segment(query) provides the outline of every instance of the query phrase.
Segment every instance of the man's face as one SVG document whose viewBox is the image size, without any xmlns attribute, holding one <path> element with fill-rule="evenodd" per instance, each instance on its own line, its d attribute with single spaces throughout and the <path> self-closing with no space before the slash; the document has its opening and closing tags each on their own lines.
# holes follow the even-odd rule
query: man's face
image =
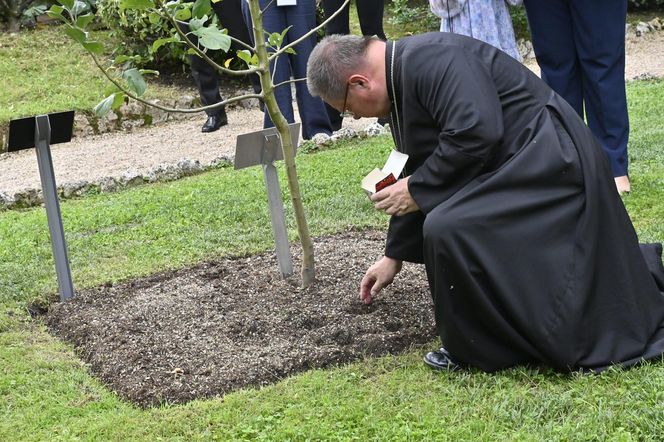
<svg viewBox="0 0 664 442">
<path fill-rule="evenodd" d="M 364 117 L 383 117 L 389 115 L 390 109 L 389 98 L 388 100 L 386 89 L 376 82 L 363 76 L 352 75 L 346 85 L 346 93 L 343 101 L 329 101 L 329 104 L 340 112 L 343 117 L 352 117 L 356 119 Z"/>
</svg>

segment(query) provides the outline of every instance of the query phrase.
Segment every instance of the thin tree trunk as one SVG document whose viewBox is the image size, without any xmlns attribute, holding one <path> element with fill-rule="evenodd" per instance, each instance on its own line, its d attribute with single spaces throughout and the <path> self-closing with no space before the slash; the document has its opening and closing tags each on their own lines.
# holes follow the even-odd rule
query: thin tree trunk
<svg viewBox="0 0 664 442">
<path fill-rule="evenodd" d="M 18 17 L 20 16 L 18 1 L 14 2 L 10 1 L 10 3 L 8 7 L 7 22 L 8 23 L 7 28 L 10 33 L 14 33 L 20 31 L 20 25 Z"/>
<path fill-rule="evenodd" d="M 313 283 L 315 276 L 313 245 L 308 228 L 301 196 L 295 161 L 295 150 L 293 146 L 288 123 L 279 108 L 274 93 L 274 86 L 269 69 L 268 56 L 262 21 L 262 17 L 258 0 L 250 0 L 249 4 L 253 22 L 253 31 L 256 44 L 256 51 L 262 71 L 259 75 L 263 92 L 265 105 L 272 121 L 278 131 L 281 142 L 289 188 L 299 236 L 303 253 L 302 267 L 301 271 L 302 285 L 305 289 Z M 290 87 L 286 85 L 281 87 Z"/>
</svg>

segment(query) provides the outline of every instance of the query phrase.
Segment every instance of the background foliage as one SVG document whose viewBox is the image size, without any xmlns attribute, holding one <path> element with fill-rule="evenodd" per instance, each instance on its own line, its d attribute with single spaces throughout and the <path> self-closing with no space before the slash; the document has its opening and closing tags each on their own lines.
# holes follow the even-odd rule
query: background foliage
<svg viewBox="0 0 664 442">
<path fill-rule="evenodd" d="M 31 29 L 35 27 L 39 16 L 44 17 L 46 12 L 55 2 L 55 0 L 0 0 L 0 21 L 9 32 L 17 32 L 21 28 L 26 28 Z M 97 0 L 78 0 L 80 12 L 95 11 Z"/>
<path fill-rule="evenodd" d="M 127 43 L 128 48 L 118 48 L 124 53 L 130 53 L 129 48 L 134 47 L 133 53 L 137 53 L 136 48 L 140 48 L 144 53 L 152 41 L 165 36 L 163 23 L 150 23 L 147 13 L 121 15 L 119 11 L 119 0 L 83 0 L 95 9 L 97 2 L 103 13 L 103 24 L 119 36 L 127 36 L 131 41 Z M 42 14 L 53 4 L 53 0 L 0 0 L 0 22 L 12 31 L 17 31 L 19 27 L 33 27 L 37 17 Z M 427 13 L 429 8 L 428 0 L 386 0 L 386 7 L 392 10 L 391 22 L 406 25 L 419 21 L 421 27 L 428 29 L 438 21 L 436 17 Z M 527 31 L 527 22 L 525 18 L 525 13 L 522 7 L 511 8 L 512 17 L 517 34 L 523 37 Z M 664 0 L 628 0 L 629 10 L 639 10 L 656 9 L 664 7 Z M 178 60 L 183 58 L 183 51 L 167 50 L 157 56 L 157 61 L 166 62 L 170 60 Z M 149 43 L 141 45 L 141 38 L 145 38 Z"/>
<path fill-rule="evenodd" d="M 628 6 L 630 10 L 639 9 L 653 9 L 664 6 L 664 0 L 628 0 Z"/>
<path fill-rule="evenodd" d="M 135 59 L 135 65 L 142 67 L 148 65 L 161 67 L 171 67 L 187 61 L 185 45 L 164 45 L 154 54 L 150 49 L 156 40 L 173 36 L 176 32 L 164 18 L 150 14 L 147 10 L 121 9 L 121 0 L 100 0 L 97 13 L 102 26 L 110 31 L 110 36 L 118 41 L 114 55 L 140 56 L 140 59 Z"/>
</svg>

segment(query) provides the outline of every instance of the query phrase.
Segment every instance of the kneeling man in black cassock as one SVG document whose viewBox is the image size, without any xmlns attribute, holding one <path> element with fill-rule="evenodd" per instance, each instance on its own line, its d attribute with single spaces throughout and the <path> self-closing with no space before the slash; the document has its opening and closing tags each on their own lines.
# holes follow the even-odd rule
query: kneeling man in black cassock
<svg viewBox="0 0 664 442">
<path fill-rule="evenodd" d="M 437 329 L 444 347 L 425 356 L 427 365 L 444 370 L 468 365 L 489 372 L 525 363 L 543 364 L 562 371 L 579 370 L 600 371 L 612 364 L 631 365 L 664 353 L 664 270 L 661 259 L 662 244 L 639 245 L 633 226 L 618 194 L 606 156 L 588 128 L 568 104 L 527 68 L 494 47 L 464 36 L 434 32 L 392 42 L 346 35 L 326 37 L 314 50 L 308 62 L 308 88 L 343 113 L 350 112 L 356 117 L 390 116 L 392 134 L 398 150 L 410 155 L 403 175 L 395 184 L 370 196 L 377 209 L 391 215 L 384 256 L 368 269 L 361 283 L 360 297 L 366 304 L 394 280 L 404 261 L 424 262 L 433 299 Z"/>
</svg>

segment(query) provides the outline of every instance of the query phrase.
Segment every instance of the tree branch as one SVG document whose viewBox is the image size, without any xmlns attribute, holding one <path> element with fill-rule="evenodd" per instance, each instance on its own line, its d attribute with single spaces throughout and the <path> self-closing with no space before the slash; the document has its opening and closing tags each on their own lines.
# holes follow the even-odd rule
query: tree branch
<svg viewBox="0 0 664 442">
<path fill-rule="evenodd" d="M 251 68 L 237 71 L 226 68 L 218 64 L 208 57 L 206 53 L 199 48 L 194 44 L 178 25 L 178 21 L 166 11 L 163 8 L 163 3 L 158 10 L 161 16 L 167 19 L 175 27 L 176 31 L 181 38 L 183 38 L 187 45 L 193 49 L 197 54 L 201 58 L 218 71 L 230 75 L 239 76 L 251 74 L 259 71 L 259 68 Z"/>
<path fill-rule="evenodd" d="M 236 43 L 239 45 L 243 46 L 244 48 L 253 52 L 254 48 L 243 41 L 236 38 L 229 34 L 225 34 L 231 39 L 231 41 Z M 175 19 L 176 23 L 188 26 L 188 22 L 183 21 Z"/>
<path fill-rule="evenodd" d="M 275 0 L 270 0 L 270 1 L 261 11 L 260 9 L 260 14 L 263 15 L 264 11 L 268 9 Z"/>
<path fill-rule="evenodd" d="M 190 109 L 183 109 L 166 107 L 149 101 L 136 95 L 130 91 L 108 73 L 106 69 L 102 66 L 98 59 L 93 53 L 89 52 L 94 62 L 108 80 L 112 83 L 126 95 L 130 98 L 144 104 L 167 112 L 184 113 L 197 113 L 203 111 L 217 109 L 226 105 L 239 101 L 252 98 L 263 99 L 262 94 L 247 94 L 227 99 L 214 104 Z"/>
<path fill-rule="evenodd" d="M 299 82 L 306 81 L 306 78 L 300 78 L 298 79 L 292 79 L 285 81 L 284 81 L 273 86 L 274 88 L 275 89 L 286 84 L 290 83 L 294 83 Z"/>
</svg>

